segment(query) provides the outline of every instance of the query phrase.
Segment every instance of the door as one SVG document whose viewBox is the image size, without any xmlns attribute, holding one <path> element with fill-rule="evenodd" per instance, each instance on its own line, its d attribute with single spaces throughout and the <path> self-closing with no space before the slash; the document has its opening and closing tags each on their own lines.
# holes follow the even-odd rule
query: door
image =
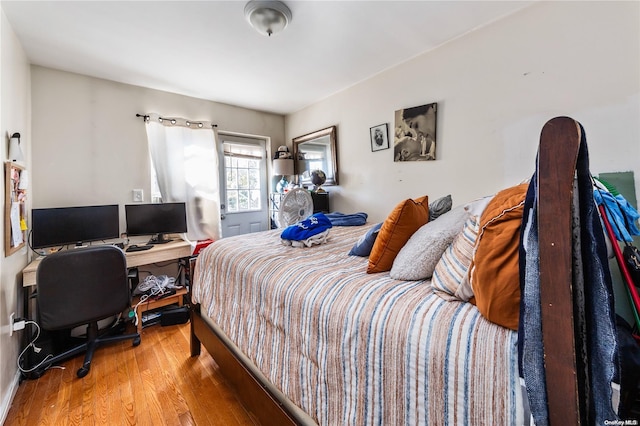
<svg viewBox="0 0 640 426">
<path fill-rule="evenodd" d="M 268 224 L 266 141 L 261 139 L 228 135 L 219 132 L 220 146 L 222 151 L 220 155 L 221 160 L 221 219 L 222 237 L 226 237 L 267 230 Z"/>
</svg>

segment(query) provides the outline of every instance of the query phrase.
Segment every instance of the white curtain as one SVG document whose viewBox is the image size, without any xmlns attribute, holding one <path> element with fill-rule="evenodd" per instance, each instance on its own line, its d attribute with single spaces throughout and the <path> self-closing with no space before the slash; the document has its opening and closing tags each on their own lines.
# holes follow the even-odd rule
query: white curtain
<svg viewBox="0 0 640 426">
<path fill-rule="evenodd" d="M 207 122 L 192 122 L 179 118 L 161 118 L 156 114 L 150 114 L 145 121 L 150 152 L 163 202 L 186 202 L 188 232 L 187 237 L 190 241 L 210 239 L 218 240 L 221 234 L 220 215 L 220 193 L 217 146 L 217 131 Z"/>
</svg>

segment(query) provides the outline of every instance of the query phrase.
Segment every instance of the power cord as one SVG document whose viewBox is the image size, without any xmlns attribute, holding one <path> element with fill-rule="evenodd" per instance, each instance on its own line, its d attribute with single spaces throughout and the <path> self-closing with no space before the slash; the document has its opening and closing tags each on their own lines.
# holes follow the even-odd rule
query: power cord
<svg viewBox="0 0 640 426">
<path fill-rule="evenodd" d="M 134 295 L 147 294 L 157 289 L 161 290 L 166 289 L 179 288 L 175 284 L 176 278 L 170 277 L 163 275 L 157 277 L 153 275 L 149 275 L 141 282 L 137 285 L 133 293 Z"/>
<path fill-rule="evenodd" d="M 151 298 L 156 296 L 160 296 L 172 290 L 182 288 L 181 286 L 176 286 L 175 283 L 176 279 L 165 275 L 157 276 L 149 275 L 140 283 L 138 285 L 134 291 L 134 295 L 141 294 L 139 302 L 133 307 L 133 322 L 136 327 L 138 326 L 138 307 L 146 302 Z"/>
<path fill-rule="evenodd" d="M 36 346 L 35 343 L 39 337 L 41 331 L 40 327 L 36 322 L 31 320 L 26 320 L 25 325 L 29 324 L 33 324 L 36 328 L 36 335 L 28 345 L 23 350 L 18 357 L 17 361 L 17 365 L 19 369 L 22 373 L 29 373 L 34 371 L 38 369 L 50 359 L 53 358 L 53 354 L 48 354 L 43 360 L 36 365 L 30 368 L 25 368 L 21 365 L 21 361 L 23 357 L 30 348 L 33 348 L 34 353 L 40 353 L 42 349 Z M 45 368 L 46 369 L 50 368 L 50 365 Z"/>
<path fill-rule="evenodd" d="M 29 232 L 27 238 L 27 243 L 29 247 L 33 252 L 39 256 L 46 256 L 46 252 L 43 250 L 39 252 L 32 246 L 32 240 L 31 242 L 32 236 L 32 230 L 29 230 Z"/>
</svg>

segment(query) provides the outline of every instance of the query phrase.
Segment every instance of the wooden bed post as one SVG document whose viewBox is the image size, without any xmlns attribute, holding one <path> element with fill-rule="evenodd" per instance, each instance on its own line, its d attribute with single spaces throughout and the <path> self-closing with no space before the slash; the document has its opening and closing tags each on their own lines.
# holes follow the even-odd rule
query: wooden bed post
<svg viewBox="0 0 640 426">
<path fill-rule="evenodd" d="M 549 420 L 551 425 L 567 424 L 576 425 L 580 424 L 580 398 L 576 367 L 575 334 L 573 309 L 572 266 L 572 217 L 571 208 L 574 177 L 581 136 L 579 124 L 569 117 L 558 117 L 549 121 L 542 129 L 538 162 L 538 189 L 540 195 L 538 201 L 538 226 L 545 231 L 539 233 L 541 314 Z"/>
<path fill-rule="evenodd" d="M 192 357 L 199 356 L 201 352 L 201 343 L 197 336 L 195 332 L 194 325 L 194 318 L 200 315 L 200 304 L 194 306 L 194 304 L 190 303 L 191 308 L 190 309 L 190 354 Z"/>
</svg>

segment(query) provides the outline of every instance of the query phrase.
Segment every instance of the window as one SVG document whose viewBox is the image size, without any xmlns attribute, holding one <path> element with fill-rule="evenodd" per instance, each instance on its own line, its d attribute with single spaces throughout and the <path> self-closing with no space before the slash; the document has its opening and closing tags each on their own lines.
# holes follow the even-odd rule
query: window
<svg viewBox="0 0 640 426">
<path fill-rule="evenodd" d="M 262 209 L 261 194 L 261 164 L 263 161 L 263 149 L 259 146 L 255 146 L 229 142 L 224 142 L 223 146 L 224 150 L 225 179 L 226 187 L 226 211 L 230 213 L 241 212 L 257 211 Z"/>
</svg>

